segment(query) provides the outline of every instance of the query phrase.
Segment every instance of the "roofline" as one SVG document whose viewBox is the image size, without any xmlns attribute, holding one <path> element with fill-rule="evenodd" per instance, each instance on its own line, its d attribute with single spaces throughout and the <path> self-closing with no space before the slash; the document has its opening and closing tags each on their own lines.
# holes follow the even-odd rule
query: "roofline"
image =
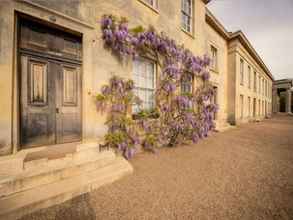
<svg viewBox="0 0 293 220">
<path fill-rule="evenodd" d="M 231 39 L 230 38 L 229 33 L 226 29 L 220 22 L 211 12 L 207 7 L 206 9 L 206 22 L 212 26 L 221 36 L 227 40 Z"/>
<path fill-rule="evenodd" d="M 240 42 L 245 48 L 248 52 L 257 62 L 269 77 L 274 81 L 274 78 L 270 71 L 263 61 L 254 48 L 242 31 L 240 30 L 233 33 L 227 31 L 226 29 L 221 23 L 211 12 L 207 7 L 206 10 L 206 22 L 220 34 L 223 38 L 229 42 L 237 38 L 241 41 Z"/>
<path fill-rule="evenodd" d="M 261 66 L 267 75 L 274 81 L 274 78 L 270 71 L 259 55 L 254 48 L 245 35 L 241 30 L 239 30 L 231 34 L 230 35 L 230 40 L 232 40 L 238 38 L 242 44 L 247 50 L 254 59 L 256 59 L 257 63 Z"/>
</svg>

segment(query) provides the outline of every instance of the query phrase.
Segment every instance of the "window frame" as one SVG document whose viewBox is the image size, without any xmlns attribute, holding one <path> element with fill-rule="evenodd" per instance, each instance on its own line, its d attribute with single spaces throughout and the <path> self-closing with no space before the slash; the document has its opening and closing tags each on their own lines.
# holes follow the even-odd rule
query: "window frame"
<svg viewBox="0 0 293 220">
<path fill-rule="evenodd" d="M 194 82 L 194 78 L 192 76 L 188 75 L 188 77 L 191 77 L 187 80 L 181 80 L 180 83 L 180 90 L 181 94 L 188 93 L 193 93 L 194 85 L 193 87 Z M 183 84 L 185 88 L 186 84 L 188 87 L 189 85 L 191 89 L 192 90 L 187 92 L 182 90 L 183 86 Z"/>
<path fill-rule="evenodd" d="M 251 117 L 251 98 L 252 97 L 248 96 L 248 116 Z"/>
<path fill-rule="evenodd" d="M 194 14 L 193 16 L 194 10 L 194 0 L 181 0 L 181 25 L 180 23 L 181 27 L 181 31 L 182 30 L 186 33 L 191 34 L 189 35 L 193 36 L 194 28 L 194 24 L 193 20 Z M 185 1 L 190 1 L 190 14 L 183 9 L 185 9 L 184 5 Z M 186 16 L 189 20 L 189 29 L 191 30 L 187 30 L 185 27 L 185 20 L 183 20 L 183 16 Z"/>
<path fill-rule="evenodd" d="M 215 71 L 213 72 L 218 72 L 218 48 L 213 45 L 210 45 L 210 50 L 212 61 L 211 70 Z M 214 55 L 213 57 L 214 53 L 212 52 L 215 52 L 215 57 L 216 59 L 214 63 Z"/>
<path fill-rule="evenodd" d="M 254 69 L 254 91 L 256 94 L 257 90 L 257 73 Z"/>
<path fill-rule="evenodd" d="M 243 87 L 244 83 L 244 61 L 241 57 L 240 60 L 240 85 L 242 85 Z"/>
<path fill-rule="evenodd" d="M 244 119 L 244 95 L 242 94 L 240 94 L 240 119 Z"/>
<path fill-rule="evenodd" d="M 212 102 L 213 104 L 218 105 L 218 89 L 219 91 L 218 86 L 213 86 L 214 95 L 211 97 L 213 97 Z M 215 112 L 213 114 L 213 120 L 218 120 L 218 114 L 219 113 Z"/>
<path fill-rule="evenodd" d="M 261 76 L 259 74 L 258 79 L 259 81 L 258 85 L 259 83 L 258 87 L 259 85 L 258 93 L 261 94 Z"/>
<path fill-rule="evenodd" d="M 157 64 L 155 60 L 149 58 L 143 57 L 139 57 L 134 59 L 133 58 L 133 63 L 132 76 L 134 83 L 134 90 L 133 88 L 135 95 L 137 95 L 139 98 L 139 94 L 135 91 L 152 91 L 154 95 L 153 100 L 153 106 L 150 108 L 145 108 L 144 106 L 139 108 L 138 111 L 135 110 L 136 106 L 135 104 L 132 109 L 132 114 L 136 114 L 140 112 L 142 110 L 150 110 L 154 108 L 155 108 L 156 104 L 155 93 L 156 89 L 157 75 Z M 136 61 L 143 62 L 148 62 L 153 64 L 153 88 L 150 88 L 138 86 L 136 84 L 135 75 L 135 68 L 134 66 Z M 143 103 L 147 100 L 142 100 L 142 104 Z"/>
<path fill-rule="evenodd" d="M 248 88 L 251 89 L 251 68 L 249 64 L 248 67 Z"/>
</svg>

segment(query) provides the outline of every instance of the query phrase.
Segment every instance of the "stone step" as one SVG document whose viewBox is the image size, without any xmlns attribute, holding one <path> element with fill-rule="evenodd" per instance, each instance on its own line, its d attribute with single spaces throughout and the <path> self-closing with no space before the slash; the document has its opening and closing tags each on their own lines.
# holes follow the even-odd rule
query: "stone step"
<svg viewBox="0 0 293 220">
<path fill-rule="evenodd" d="M 2 179 L 0 183 L 0 197 L 6 196 L 14 193 L 19 192 L 33 188 L 39 186 L 51 183 L 64 179 L 69 178 L 73 176 L 80 175 L 85 172 L 98 169 L 112 163 L 115 159 L 115 153 L 109 149 L 109 151 L 97 152 L 89 152 L 81 158 L 77 154 L 73 159 L 69 159 L 66 157 L 63 159 L 50 160 L 45 163 L 37 169 L 26 170 L 18 175 L 12 176 L 6 179 Z"/>
<path fill-rule="evenodd" d="M 87 143 L 82 143 L 77 145 L 76 150 L 78 152 L 89 150 L 96 149 L 96 148 L 99 149 L 99 142 L 85 142 Z"/>
<path fill-rule="evenodd" d="M 10 220 L 11 219 L 16 219 L 40 209 L 61 203 L 74 197 L 91 191 L 101 186 L 112 182 L 124 176 L 133 172 L 132 166 L 122 157 L 116 157 L 112 163 L 102 168 L 83 173 L 82 174 L 58 181 L 50 184 L 44 185 L 21 192 L 17 193 L 1 198 L 0 199 L 0 219 Z"/>
<path fill-rule="evenodd" d="M 44 158 L 36 159 L 28 161 L 24 161 L 24 167 L 22 167 L 26 170 L 30 169 L 30 170 L 34 169 L 34 168 L 38 170 L 41 167 L 46 167 L 52 165 L 50 164 L 54 164 L 61 163 L 59 164 L 65 163 L 65 164 L 71 161 L 72 159 L 81 158 L 83 155 L 87 157 L 93 153 L 99 153 L 99 146 L 97 142 L 91 142 L 89 143 L 85 143 L 79 144 L 76 146 L 74 146 L 74 150 L 70 153 L 65 154 L 65 158 L 64 156 L 56 159 L 50 160 L 48 158 Z M 57 149 L 52 149 L 58 152 L 58 150 L 62 152 L 62 151 L 62 147 L 60 147 L 61 150 Z M 56 147 L 51 147 L 51 149 L 54 148 L 58 148 Z"/>
</svg>

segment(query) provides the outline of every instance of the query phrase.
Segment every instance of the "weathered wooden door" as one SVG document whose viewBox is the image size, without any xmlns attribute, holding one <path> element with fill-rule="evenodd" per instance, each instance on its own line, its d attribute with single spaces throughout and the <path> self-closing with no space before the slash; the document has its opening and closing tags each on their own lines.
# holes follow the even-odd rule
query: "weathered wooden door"
<svg viewBox="0 0 293 220">
<path fill-rule="evenodd" d="M 57 92 L 56 101 L 56 143 L 62 143 L 80 140 L 81 128 L 81 102 L 80 97 L 81 91 L 80 68 L 81 67 L 63 63 L 56 66 L 57 70 L 56 85 L 56 94 Z"/>
<path fill-rule="evenodd" d="M 34 57 L 24 56 L 22 54 L 21 59 L 21 142 L 22 146 L 34 146 L 46 144 L 55 144 L 55 129 L 56 125 L 55 114 L 55 99 L 56 95 L 55 90 L 55 79 L 54 72 L 50 70 L 52 68 L 50 64 L 47 60 Z"/>
<path fill-rule="evenodd" d="M 45 27 L 39 24 L 24 21 L 21 25 L 20 38 L 20 121 L 20 136 L 21 147 L 29 147 L 78 141 L 81 140 L 81 64 L 80 41 L 71 36 L 54 29 Z"/>
</svg>

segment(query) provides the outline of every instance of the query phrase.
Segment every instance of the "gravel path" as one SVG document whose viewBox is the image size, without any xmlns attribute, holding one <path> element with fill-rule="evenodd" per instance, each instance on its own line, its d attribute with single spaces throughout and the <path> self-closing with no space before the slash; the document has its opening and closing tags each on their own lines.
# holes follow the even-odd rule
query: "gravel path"
<svg viewBox="0 0 293 220">
<path fill-rule="evenodd" d="M 68 220 L 77 219 L 97 219 L 101 220 L 116 219 L 137 219 L 141 220 L 148 219 L 168 220 L 179 219 L 260 219 L 268 220 L 273 219 L 293 219 L 293 117 L 279 116 L 260 123 L 250 123 L 228 131 L 214 134 L 209 138 L 202 141 L 196 145 L 184 146 L 168 149 L 162 149 L 158 154 L 142 153 L 130 161 L 134 167 L 134 174 L 126 177 L 112 184 L 101 188 L 89 194 L 84 195 L 60 205 L 36 212 L 23 218 L 23 220 L 48 219 Z"/>
</svg>

